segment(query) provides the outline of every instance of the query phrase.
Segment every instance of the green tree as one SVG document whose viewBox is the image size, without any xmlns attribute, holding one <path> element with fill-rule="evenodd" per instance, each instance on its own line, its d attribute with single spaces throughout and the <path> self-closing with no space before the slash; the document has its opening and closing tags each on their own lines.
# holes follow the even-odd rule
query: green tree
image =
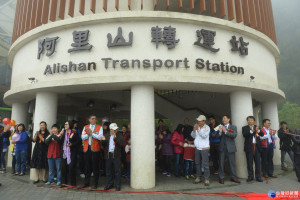
<svg viewBox="0 0 300 200">
<path fill-rule="evenodd" d="M 280 121 L 285 121 L 288 123 L 288 127 L 293 130 L 297 128 L 299 129 L 300 127 L 300 107 L 298 104 L 292 103 L 288 101 L 286 101 L 279 110 L 279 117 Z"/>
</svg>

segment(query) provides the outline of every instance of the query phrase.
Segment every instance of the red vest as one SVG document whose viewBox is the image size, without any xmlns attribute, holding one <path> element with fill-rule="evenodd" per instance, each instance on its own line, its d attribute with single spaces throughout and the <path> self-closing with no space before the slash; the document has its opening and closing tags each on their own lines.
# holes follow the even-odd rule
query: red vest
<svg viewBox="0 0 300 200">
<path fill-rule="evenodd" d="M 262 148 L 263 147 L 264 148 L 268 148 L 269 146 L 268 138 L 261 141 Z M 275 143 L 275 142 L 272 136 L 270 136 L 272 140 L 273 148 L 274 150 L 276 148 Z M 265 128 L 261 128 L 261 131 L 265 134 L 263 135 L 267 135 L 266 131 L 263 129 Z"/>
<path fill-rule="evenodd" d="M 97 139 L 93 138 L 92 137 L 92 141 L 91 150 L 94 152 L 96 152 L 100 151 L 101 143 L 101 141 Z M 85 141 L 84 139 L 83 151 L 86 152 L 87 152 L 88 148 L 88 140 L 90 139 L 86 139 Z M 96 125 L 96 127 L 93 133 L 97 135 L 100 133 L 101 126 L 100 125 Z M 89 127 L 89 125 L 86 125 L 84 128 L 84 133 L 81 135 L 83 135 L 87 134 L 87 130 Z"/>
</svg>

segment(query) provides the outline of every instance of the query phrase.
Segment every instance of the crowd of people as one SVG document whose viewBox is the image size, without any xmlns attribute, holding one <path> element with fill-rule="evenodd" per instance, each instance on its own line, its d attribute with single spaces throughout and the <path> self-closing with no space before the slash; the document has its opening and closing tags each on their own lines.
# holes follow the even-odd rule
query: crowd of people
<svg viewBox="0 0 300 200">
<path fill-rule="evenodd" d="M 6 173 L 6 153 L 12 153 L 12 174 L 19 176 L 25 176 L 28 154 L 31 150 L 30 143 L 35 143 L 30 162 L 30 167 L 35 169 L 35 177 L 34 184 L 43 181 L 45 185 L 56 185 L 62 187 L 69 185 L 77 187 L 77 173 L 85 180 L 81 188 L 91 187 L 97 189 L 100 175 L 106 175 L 106 182 L 105 191 L 113 188 L 117 191 L 121 191 L 122 176 L 130 180 L 130 155 L 131 147 L 129 126 L 123 125 L 120 130 L 116 123 L 105 122 L 97 125 L 97 116 L 93 114 L 88 117 L 89 124 L 85 125 L 82 131 L 78 128 L 78 122 L 74 120 L 65 122 L 63 128 L 56 124 L 48 127 L 45 121 L 40 122 L 40 128 L 31 138 L 26 131 L 25 125 L 21 123 L 14 126 L 7 125 L 0 128 L 0 146 L 1 152 L 0 169 L 1 173 Z M 285 122 L 281 122 L 281 127 L 278 131 L 270 129 L 271 121 L 267 119 L 262 120 L 262 127 L 257 126 L 253 116 L 247 116 L 247 126 L 242 127 L 242 133 L 237 133 L 237 127 L 231 123 L 230 116 L 226 115 L 222 116 L 222 123 L 218 123 L 215 117 L 201 115 L 197 118 L 197 122 L 193 127 L 189 123 L 189 118 L 185 119 L 183 124 L 179 124 L 173 132 L 165 125 L 163 120 L 159 120 L 155 133 L 156 149 L 156 161 L 158 171 L 168 177 L 173 175 L 177 177 L 183 176 L 188 180 L 193 179 L 195 184 L 202 182 L 209 187 L 211 174 L 219 175 L 219 184 L 224 184 L 225 175 L 224 170 L 226 157 L 229 164 L 229 175 L 232 182 L 239 183 L 236 172 L 235 154 L 236 150 L 235 139 L 238 134 L 242 134 L 245 139 L 244 147 L 247 163 L 248 177 L 247 182 L 255 180 L 262 183 L 262 178 L 277 178 L 274 173 L 273 156 L 276 147 L 275 140 L 280 139 L 281 160 L 282 170 L 288 170 L 285 160 L 286 152 L 290 156 L 297 178 L 300 183 L 300 130 L 296 130 L 294 135 Z M 210 159 L 212 163 L 212 173 L 210 167 Z M 252 167 L 255 163 L 255 171 Z"/>
</svg>

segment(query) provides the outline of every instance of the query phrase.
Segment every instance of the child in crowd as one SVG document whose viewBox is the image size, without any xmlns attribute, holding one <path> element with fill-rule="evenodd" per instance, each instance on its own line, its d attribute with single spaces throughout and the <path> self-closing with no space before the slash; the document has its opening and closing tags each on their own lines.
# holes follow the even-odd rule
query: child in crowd
<svg viewBox="0 0 300 200">
<path fill-rule="evenodd" d="M 130 158 L 131 146 L 131 142 L 130 137 L 128 137 L 126 146 L 125 147 L 126 158 L 127 168 L 127 172 L 126 176 L 129 180 L 130 176 Z"/>
<path fill-rule="evenodd" d="M 163 134 L 159 134 L 159 143 L 162 144 L 162 148 L 163 164 L 163 174 L 169 177 L 171 176 L 171 161 L 173 154 L 173 146 L 171 142 L 172 136 L 172 135 L 169 129 L 165 129 L 162 133 Z"/>
<path fill-rule="evenodd" d="M 56 167 L 57 175 L 57 185 L 60 186 L 61 184 L 61 136 L 59 133 L 59 126 L 55 124 L 54 124 L 51 129 L 49 136 L 46 138 L 45 143 L 47 146 L 48 144 L 48 151 L 47 156 L 48 160 L 49 172 L 49 178 L 47 183 L 45 184 L 47 185 L 52 185 L 50 184 L 54 183 L 55 169 Z"/>
<path fill-rule="evenodd" d="M 194 169 L 195 151 L 194 139 L 190 136 L 189 136 L 184 144 L 184 152 L 185 170 L 185 176 L 188 181 L 191 178 L 195 179 L 194 173 L 193 175 Z"/>
</svg>

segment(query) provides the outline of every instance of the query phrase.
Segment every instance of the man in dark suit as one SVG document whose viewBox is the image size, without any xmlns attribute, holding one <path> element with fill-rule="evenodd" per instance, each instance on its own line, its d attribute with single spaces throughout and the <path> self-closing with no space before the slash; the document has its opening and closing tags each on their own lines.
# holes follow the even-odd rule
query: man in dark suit
<svg viewBox="0 0 300 200">
<path fill-rule="evenodd" d="M 222 119 L 224 125 L 220 126 L 219 125 L 219 130 L 216 135 L 216 138 L 220 138 L 220 144 L 219 148 L 220 152 L 219 173 L 219 183 L 224 184 L 224 168 L 225 156 L 227 156 L 229 161 L 230 169 L 230 173 L 231 181 L 236 183 L 240 183 L 241 182 L 237 179 L 235 165 L 235 152 L 237 151 L 234 139 L 236 138 L 237 134 L 237 127 L 233 125 L 230 124 L 230 118 L 228 115 L 224 115 Z"/>
<path fill-rule="evenodd" d="M 121 189 L 121 150 L 123 142 L 123 136 L 121 132 L 118 132 L 118 127 L 116 123 L 112 123 L 109 127 L 111 131 L 104 134 L 105 139 L 103 140 L 104 152 L 104 156 L 106 167 L 106 172 L 107 182 L 106 186 L 103 190 L 108 190 L 114 187 L 114 183 L 115 185 L 116 191 L 120 191 Z M 113 171 L 114 169 L 114 173 L 113 175 Z"/>
<path fill-rule="evenodd" d="M 264 134 L 259 130 L 259 126 L 255 126 L 255 118 L 252 116 L 248 116 L 247 119 L 248 125 L 243 127 L 242 128 L 242 133 L 245 138 L 244 149 L 246 156 L 247 161 L 248 177 L 247 182 L 251 182 L 254 178 L 253 169 L 253 160 L 255 164 L 255 177 L 258 182 L 262 182 L 261 176 L 260 173 L 260 167 L 261 147 L 261 142 L 259 137 L 257 136 L 263 136 Z"/>
</svg>

